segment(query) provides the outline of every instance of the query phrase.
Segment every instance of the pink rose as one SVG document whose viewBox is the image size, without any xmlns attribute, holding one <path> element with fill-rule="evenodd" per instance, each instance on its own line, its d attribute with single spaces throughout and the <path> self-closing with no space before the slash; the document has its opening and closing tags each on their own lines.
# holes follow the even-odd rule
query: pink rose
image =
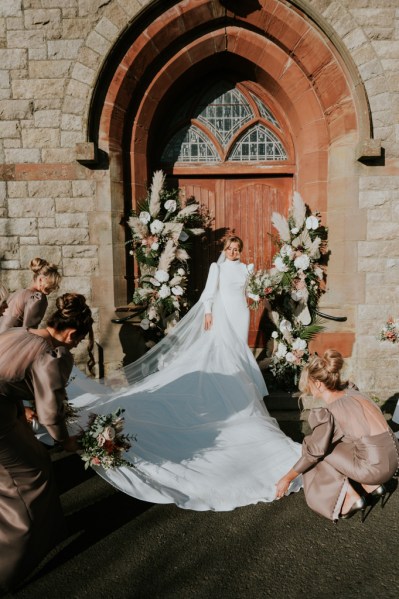
<svg viewBox="0 0 399 599">
<path fill-rule="evenodd" d="M 100 433 L 97 437 L 97 443 L 99 447 L 102 447 L 104 444 L 106 440 L 105 436 L 104 435 Z"/>
</svg>

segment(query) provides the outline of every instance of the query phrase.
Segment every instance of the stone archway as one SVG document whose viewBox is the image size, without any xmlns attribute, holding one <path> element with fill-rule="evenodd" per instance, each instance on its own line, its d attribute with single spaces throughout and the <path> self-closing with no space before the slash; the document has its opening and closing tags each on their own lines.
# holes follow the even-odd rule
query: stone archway
<svg viewBox="0 0 399 599">
<path fill-rule="evenodd" d="M 99 148 L 109 155 L 114 207 L 124 211 L 132 201 L 144 195 L 149 176 L 148 145 L 150 128 L 158 107 L 177 80 L 197 71 L 216 56 L 230 62 L 239 61 L 247 66 L 256 81 L 268 91 L 282 108 L 290 124 L 296 147 L 295 187 L 312 206 L 318 208 L 327 220 L 339 209 L 343 212 L 346 207 L 335 205 L 336 196 L 350 177 L 349 171 L 338 177 L 334 172 L 335 156 L 344 151 L 354 154 L 356 145 L 370 138 L 370 126 L 364 90 L 344 54 L 304 12 L 274 0 L 248 14 L 237 15 L 215 0 L 203 0 L 194 2 L 176 2 L 162 13 L 160 7 L 149 25 L 145 18 L 134 23 L 134 40 L 117 66 L 109 84 L 100 115 L 97 139 Z M 124 303 L 126 263 L 123 230 L 115 233 L 114 264 L 119 271 L 116 278 L 116 303 Z M 339 304 L 333 300 L 328 303 L 330 310 L 339 309 Z M 353 341 L 353 331 L 347 330 L 346 343 Z"/>
</svg>

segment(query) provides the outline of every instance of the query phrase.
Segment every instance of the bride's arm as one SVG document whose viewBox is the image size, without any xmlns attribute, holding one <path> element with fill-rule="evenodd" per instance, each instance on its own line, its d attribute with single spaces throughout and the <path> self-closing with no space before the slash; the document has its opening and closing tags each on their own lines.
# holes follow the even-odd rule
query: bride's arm
<svg viewBox="0 0 399 599">
<path fill-rule="evenodd" d="M 212 325 L 212 307 L 214 299 L 216 293 L 218 288 L 219 276 L 219 268 L 216 263 L 212 263 L 210 267 L 206 284 L 203 292 L 199 300 L 204 304 L 205 317 L 205 321 L 204 325 L 206 330 L 210 329 Z"/>
</svg>

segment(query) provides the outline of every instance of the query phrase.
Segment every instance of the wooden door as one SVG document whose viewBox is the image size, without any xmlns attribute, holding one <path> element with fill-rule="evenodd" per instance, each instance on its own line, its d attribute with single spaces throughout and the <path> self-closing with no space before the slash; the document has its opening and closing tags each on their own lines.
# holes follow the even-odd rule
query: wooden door
<svg viewBox="0 0 399 599">
<path fill-rule="evenodd" d="M 208 209 L 214 218 L 212 231 L 207 240 L 196 245 L 193 252 L 193 259 L 190 267 L 195 293 L 197 297 L 204 287 L 210 263 L 218 258 L 221 249 L 220 240 L 225 235 L 226 230 L 230 230 L 243 239 L 244 245 L 242 260 L 247 263 L 254 263 L 255 269 L 269 268 L 276 249 L 273 244 L 270 234 L 275 234 L 271 222 L 272 212 L 287 214 L 292 191 L 292 177 L 246 177 L 224 178 L 200 178 L 178 177 L 175 181 L 188 198 L 192 196 Z M 263 310 L 251 312 L 249 343 L 251 347 L 263 347 L 265 342 L 260 325 Z"/>
</svg>

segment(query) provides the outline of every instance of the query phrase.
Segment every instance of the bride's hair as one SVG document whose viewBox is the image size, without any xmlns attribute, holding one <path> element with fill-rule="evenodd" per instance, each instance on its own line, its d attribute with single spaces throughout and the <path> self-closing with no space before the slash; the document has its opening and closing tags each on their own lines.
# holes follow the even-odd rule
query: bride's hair
<svg viewBox="0 0 399 599">
<path fill-rule="evenodd" d="M 322 358 L 315 353 L 302 370 L 299 382 L 299 388 L 302 393 L 309 393 L 309 380 L 318 381 L 322 382 L 330 391 L 338 391 L 344 389 L 348 383 L 341 380 L 341 373 L 344 363 L 341 353 L 333 349 L 327 349 Z"/>
<path fill-rule="evenodd" d="M 89 354 L 88 367 L 91 373 L 95 363 L 92 351 L 94 344 L 94 338 L 92 326 L 94 321 L 93 320 L 91 311 L 83 295 L 75 293 L 66 293 L 56 299 L 56 310 L 47 321 L 47 325 L 58 331 L 62 331 L 69 328 L 76 329 L 76 333 L 74 333 L 74 337 L 82 337 L 89 336 L 88 353 Z"/>
<path fill-rule="evenodd" d="M 224 240 L 223 249 L 224 252 L 231 244 L 232 243 L 238 243 L 240 253 L 243 249 L 243 241 L 239 237 L 234 235 L 230 235 Z"/>
</svg>

